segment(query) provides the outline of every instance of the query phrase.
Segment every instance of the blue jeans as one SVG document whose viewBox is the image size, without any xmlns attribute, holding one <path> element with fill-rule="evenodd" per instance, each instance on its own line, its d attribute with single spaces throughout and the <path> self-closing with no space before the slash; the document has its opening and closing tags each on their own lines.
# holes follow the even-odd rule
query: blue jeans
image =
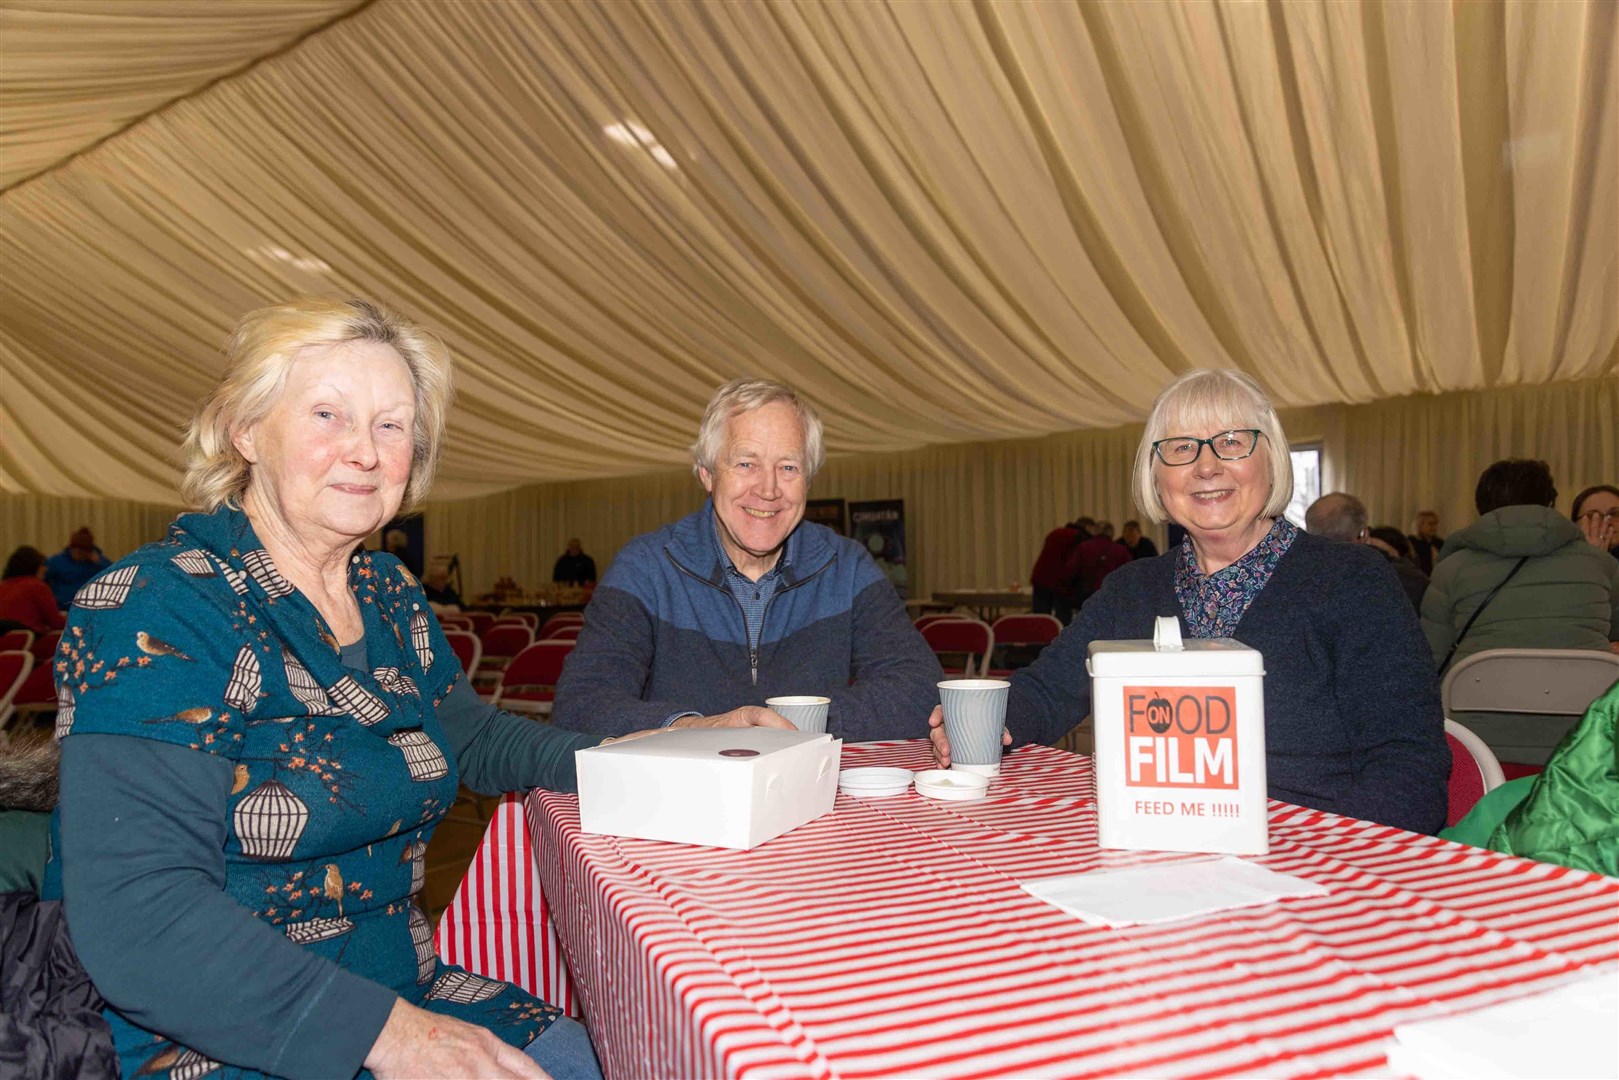
<svg viewBox="0 0 1619 1080">
<path fill-rule="evenodd" d="M 572 1018 L 563 1017 L 554 1022 L 525 1048 L 525 1053 L 555 1080 L 604 1080 L 591 1042 L 584 1026 Z"/>
</svg>

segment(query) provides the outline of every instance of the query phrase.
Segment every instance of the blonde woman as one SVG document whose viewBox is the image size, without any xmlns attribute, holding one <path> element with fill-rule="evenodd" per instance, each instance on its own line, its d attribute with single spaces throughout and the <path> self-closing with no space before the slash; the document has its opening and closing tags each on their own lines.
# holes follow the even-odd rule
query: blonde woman
<svg viewBox="0 0 1619 1080">
<path fill-rule="evenodd" d="M 60 891 L 82 963 L 105 998 L 124 1076 L 332 1077 L 533 1076 L 600 1076 L 584 1029 L 522 990 L 438 963 L 419 901 L 426 844 L 463 783 L 486 794 L 534 786 L 572 790 L 574 750 L 598 741 L 496 711 L 473 696 L 416 580 L 393 556 L 360 550 L 361 540 L 424 497 L 432 483 L 451 394 L 451 357 L 440 342 L 402 317 L 368 301 L 307 300 L 249 313 L 229 341 L 225 378 L 201 410 L 186 441 L 185 496 L 196 511 L 177 518 L 165 538 L 124 559 L 80 590 L 56 663 L 63 786 L 47 894 Z"/>
<path fill-rule="evenodd" d="M 1176 615 L 1191 638 L 1233 637 L 1264 654 L 1267 779 L 1273 798 L 1431 834 L 1445 824 L 1449 754 L 1444 740 L 1439 690 L 1416 616 L 1384 558 L 1367 548 L 1307 535 L 1281 516 L 1292 495 L 1289 446 L 1275 410 L 1260 387 L 1245 374 L 1201 369 L 1182 376 L 1158 395 L 1135 461 L 1135 502 L 1154 522 L 1173 521 L 1187 529 L 1187 541 L 1160 558 L 1132 562 L 1109 575 L 1069 628 L 1031 666 L 1014 673 L 1008 707 L 1008 742 L 1053 743 L 1090 712 L 1090 681 L 1084 669 L 1091 640 L 1151 639 L 1155 616 Z M 949 751 L 937 709 L 930 721 L 936 754 L 947 764 Z"/>
</svg>

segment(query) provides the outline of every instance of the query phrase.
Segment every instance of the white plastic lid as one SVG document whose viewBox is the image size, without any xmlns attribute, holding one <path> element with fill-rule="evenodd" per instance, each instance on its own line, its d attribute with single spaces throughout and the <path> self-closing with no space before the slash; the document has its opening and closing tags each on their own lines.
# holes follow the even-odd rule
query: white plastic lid
<svg viewBox="0 0 1619 1080">
<path fill-rule="evenodd" d="M 1156 678 L 1264 675 L 1263 654 L 1231 638 L 1212 639 L 1187 639 L 1175 650 L 1157 648 L 1151 639 L 1094 641 L 1089 646 L 1088 672 L 1094 677 L 1147 677 Z"/>
</svg>

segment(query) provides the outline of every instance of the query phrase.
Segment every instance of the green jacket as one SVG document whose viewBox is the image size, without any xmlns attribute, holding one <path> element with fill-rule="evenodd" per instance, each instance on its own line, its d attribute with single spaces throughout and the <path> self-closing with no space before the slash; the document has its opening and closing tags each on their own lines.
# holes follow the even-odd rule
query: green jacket
<svg viewBox="0 0 1619 1080">
<path fill-rule="evenodd" d="M 1574 522 L 1547 507 L 1515 505 L 1493 511 L 1446 539 L 1421 606 L 1422 625 L 1437 663 L 1444 658 L 1468 620 L 1523 555 L 1530 558 L 1485 609 L 1461 643 L 1452 662 L 1479 651 L 1496 648 L 1608 648 L 1610 641 L 1619 640 L 1619 561 L 1586 541 Z"/>
<path fill-rule="evenodd" d="M 1591 705 L 1580 724 L 1563 740 L 1528 795 L 1491 834 L 1488 847 L 1506 853 L 1619 878 L 1619 736 L 1619 683 Z"/>
</svg>

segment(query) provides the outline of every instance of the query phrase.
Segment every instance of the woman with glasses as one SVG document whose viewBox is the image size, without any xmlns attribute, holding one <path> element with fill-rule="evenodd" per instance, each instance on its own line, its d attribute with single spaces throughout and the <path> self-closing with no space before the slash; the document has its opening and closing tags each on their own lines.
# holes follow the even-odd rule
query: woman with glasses
<svg viewBox="0 0 1619 1080">
<path fill-rule="evenodd" d="M 1256 382 L 1237 371 L 1197 370 L 1178 378 L 1156 399 L 1135 461 L 1135 502 L 1154 521 L 1172 521 L 1187 529 L 1187 541 L 1161 558 L 1132 562 L 1110 575 L 1064 633 L 1032 665 L 1013 674 L 1007 713 L 1008 743 L 1054 743 L 1091 711 L 1087 656 L 1092 640 L 1151 639 L 1156 616 L 1175 615 L 1189 637 L 1233 637 L 1264 654 L 1267 773 L 1270 794 L 1280 800 L 1427 833 L 1445 825 L 1449 755 L 1443 732 L 1439 689 L 1415 614 L 1386 560 L 1369 548 L 1308 535 L 1281 516 L 1293 493 L 1289 446 L 1275 410 Z M 931 736 L 942 765 L 950 758 L 939 712 L 934 710 Z"/>
<path fill-rule="evenodd" d="M 1580 528 L 1587 541 L 1619 559 L 1619 487 L 1603 484 L 1586 488 L 1575 497 L 1571 510 L 1571 518 Z"/>
</svg>

